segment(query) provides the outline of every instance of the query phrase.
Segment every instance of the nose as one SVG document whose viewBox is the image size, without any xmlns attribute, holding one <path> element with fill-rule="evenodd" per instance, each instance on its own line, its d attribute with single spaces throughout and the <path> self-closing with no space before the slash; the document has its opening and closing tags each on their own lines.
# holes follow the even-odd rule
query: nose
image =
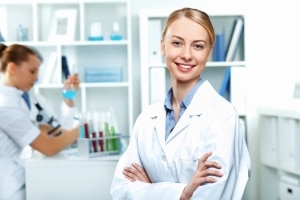
<svg viewBox="0 0 300 200">
<path fill-rule="evenodd" d="M 184 48 L 182 50 L 181 54 L 181 58 L 185 60 L 190 60 L 192 56 L 191 57 L 192 53 L 191 55 L 191 50 L 189 46 L 184 46 Z"/>
<path fill-rule="evenodd" d="M 36 73 L 34 77 L 34 81 L 37 82 L 38 80 L 38 73 Z"/>
</svg>

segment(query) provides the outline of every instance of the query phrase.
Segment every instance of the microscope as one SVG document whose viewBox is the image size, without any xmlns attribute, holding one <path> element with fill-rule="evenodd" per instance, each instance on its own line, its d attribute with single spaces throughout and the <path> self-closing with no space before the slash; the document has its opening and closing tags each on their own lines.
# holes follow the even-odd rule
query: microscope
<svg viewBox="0 0 300 200">
<path fill-rule="evenodd" d="M 38 113 L 36 117 L 36 121 L 38 125 L 45 124 L 49 125 L 52 128 L 50 129 L 52 130 L 48 131 L 48 135 L 52 135 L 61 125 L 58 122 L 54 117 L 54 116 L 49 117 L 49 116 L 37 101 L 35 104 L 35 105 L 38 110 Z M 57 136 L 61 135 L 62 131 L 57 132 L 54 136 Z"/>
</svg>

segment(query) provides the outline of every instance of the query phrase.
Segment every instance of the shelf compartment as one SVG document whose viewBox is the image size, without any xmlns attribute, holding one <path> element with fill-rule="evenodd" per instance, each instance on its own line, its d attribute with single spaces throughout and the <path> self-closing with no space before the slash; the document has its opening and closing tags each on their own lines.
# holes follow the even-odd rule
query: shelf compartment
<svg viewBox="0 0 300 200">
<path fill-rule="evenodd" d="M 260 152 L 261 152 L 261 162 L 270 164 L 270 165 L 274 166 L 278 166 L 279 162 L 279 151 L 278 130 L 278 118 L 273 116 L 263 115 L 260 118 L 260 128 L 261 138 L 260 143 L 261 141 L 260 147 L 262 148 Z"/>
<path fill-rule="evenodd" d="M 18 42 L 18 30 L 17 32 L 18 25 L 22 25 L 22 27 L 28 29 L 27 33 L 28 41 L 32 41 L 33 39 L 34 31 L 33 10 L 33 5 L 28 3 L 11 4 L 7 3 L 1 3 L 0 1 L 0 30 L 5 40 L 5 41 L 10 42 L 14 42 L 12 43 Z M 26 17 L 23 16 L 28 16 Z"/>
<path fill-rule="evenodd" d="M 300 142 L 300 120 L 298 119 L 283 117 L 281 117 L 279 123 L 280 128 L 279 126 L 280 135 L 279 133 L 280 149 L 280 155 L 282 166 L 284 166 L 288 168 L 300 169 L 300 159 L 299 155 L 300 149 L 299 140 Z"/>
</svg>

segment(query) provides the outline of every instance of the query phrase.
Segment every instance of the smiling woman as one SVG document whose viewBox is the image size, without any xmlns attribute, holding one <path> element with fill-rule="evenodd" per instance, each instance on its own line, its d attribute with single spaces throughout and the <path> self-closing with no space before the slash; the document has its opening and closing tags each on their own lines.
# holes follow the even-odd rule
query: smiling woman
<svg viewBox="0 0 300 200">
<path fill-rule="evenodd" d="M 205 12 L 192 8 L 182 8 L 172 12 L 167 19 L 161 37 L 161 50 L 171 77 L 171 86 L 164 99 L 149 106 L 139 115 L 134 125 L 129 146 L 120 159 L 116 168 L 111 188 L 112 199 L 148 199 L 151 192 L 151 199 L 178 199 L 182 200 L 191 199 L 203 200 L 208 199 L 226 199 L 241 200 L 249 178 L 250 164 L 250 159 L 243 132 L 240 125 L 239 116 L 233 105 L 217 93 L 209 82 L 203 79 L 202 74 L 211 55 L 215 41 L 215 32 L 209 17 Z"/>
</svg>

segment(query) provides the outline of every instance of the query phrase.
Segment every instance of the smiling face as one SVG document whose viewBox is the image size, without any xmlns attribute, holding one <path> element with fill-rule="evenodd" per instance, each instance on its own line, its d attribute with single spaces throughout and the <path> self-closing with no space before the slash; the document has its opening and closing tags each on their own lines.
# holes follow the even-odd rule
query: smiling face
<svg viewBox="0 0 300 200">
<path fill-rule="evenodd" d="M 209 59 L 212 51 L 212 47 L 210 39 L 208 33 L 204 28 L 204 27 L 193 21 L 185 17 L 180 17 L 180 18 L 172 22 L 167 29 L 163 38 L 161 42 L 161 48 L 162 54 L 165 58 L 166 65 L 170 72 L 172 79 L 173 84 L 174 81 L 178 83 L 183 82 L 189 82 L 193 84 L 198 81 L 201 74 L 205 69 L 206 63 Z"/>
</svg>

